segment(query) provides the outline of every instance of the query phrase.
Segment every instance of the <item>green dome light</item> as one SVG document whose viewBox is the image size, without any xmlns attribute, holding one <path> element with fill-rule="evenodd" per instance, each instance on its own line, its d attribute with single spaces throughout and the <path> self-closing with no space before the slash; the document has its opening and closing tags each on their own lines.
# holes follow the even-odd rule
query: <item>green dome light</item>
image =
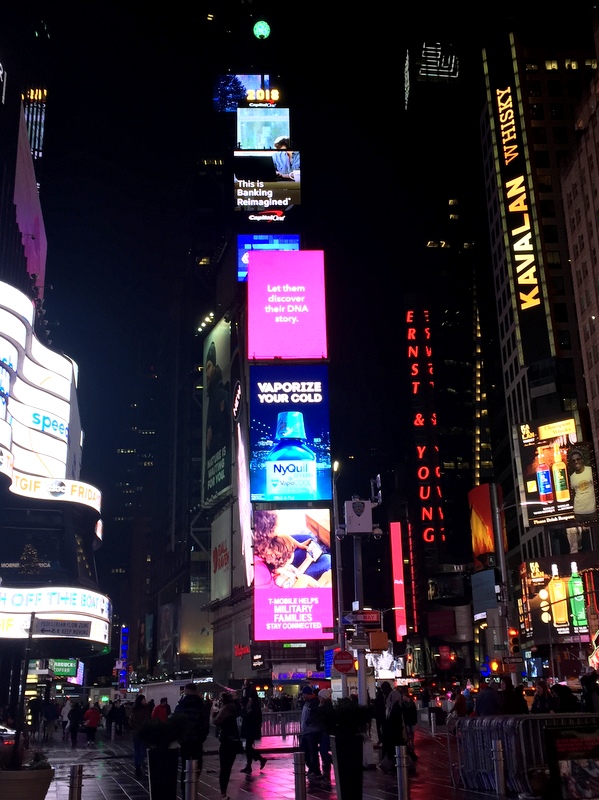
<svg viewBox="0 0 599 800">
<path fill-rule="evenodd" d="M 266 39 L 270 34 L 270 26 L 265 20 L 261 20 L 256 22 L 253 28 L 253 32 L 256 38 L 261 39 Z"/>
</svg>

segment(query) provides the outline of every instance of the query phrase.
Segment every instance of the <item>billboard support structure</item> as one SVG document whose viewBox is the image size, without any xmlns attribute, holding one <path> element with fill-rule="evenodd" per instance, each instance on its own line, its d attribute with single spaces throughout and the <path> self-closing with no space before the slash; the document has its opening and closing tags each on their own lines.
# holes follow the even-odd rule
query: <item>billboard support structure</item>
<svg viewBox="0 0 599 800">
<path fill-rule="evenodd" d="M 493 525 L 494 543 L 496 557 L 500 573 L 501 583 L 501 597 L 500 614 L 503 618 L 502 633 L 502 648 L 507 654 L 508 642 L 508 577 L 506 561 L 506 556 L 504 547 L 502 517 L 503 506 L 499 504 L 498 486 L 495 482 L 489 484 Z"/>
<path fill-rule="evenodd" d="M 333 513 L 333 533 L 335 537 L 335 553 L 336 569 L 337 591 L 337 605 L 338 643 L 341 651 L 346 651 L 345 629 L 342 623 L 343 605 L 343 570 L 341 550 L 341 535 L 339 535 L 339 515 L 338 506 L 337 483 L 339 475 L 339 461 L 333 462 L 333 482 L 332 491 Z M 342 698 L 347 696 L 347 673 L 341 673 L 341 687 Z"/>
</svg>

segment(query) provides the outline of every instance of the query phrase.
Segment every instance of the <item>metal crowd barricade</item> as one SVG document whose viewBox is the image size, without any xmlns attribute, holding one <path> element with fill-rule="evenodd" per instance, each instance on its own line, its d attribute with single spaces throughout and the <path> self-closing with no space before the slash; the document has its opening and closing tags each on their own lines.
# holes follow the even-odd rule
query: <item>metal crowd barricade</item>
<svg viewBox="0 0 599 800">
<path fill-rule="evenodd" d="M 450 771 L 453 787 L 460 786 L 470 790 L 500 793 L 504 788 L 513 793 L 538 794 L 538 780 L 548 780 L 549 768 L 545 739 L 545 731 L 550 728 L 563 727 L 571 728 L 586 725 L 599 725 L 599 714 L 574 713 L 570 714 L 536 714 L 482 717 L 466 717 L 452 720 L 447 730 Z M 497 752 L 502 752 L 505 775 L 497 773 Z"/>
<path fill-rule="evenodd" d="M 301 710 L 284 712 L 263 712 L 262 719 L 262 736 L 281 736 L 284 740 L 288 736 L 298 737 L 300 732 Z"/>
</svg>

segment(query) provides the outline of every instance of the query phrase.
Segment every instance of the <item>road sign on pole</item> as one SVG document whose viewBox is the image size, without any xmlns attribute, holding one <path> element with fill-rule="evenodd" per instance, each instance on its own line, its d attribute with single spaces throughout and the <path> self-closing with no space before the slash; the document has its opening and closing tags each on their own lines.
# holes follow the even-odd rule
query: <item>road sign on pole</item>
<svg viewBox="0 0 599 800">
<path fill-rule="evenodd" d="M 333 666 L 339 673 L 348 673 L 354 669 L 354 656 L 349 651 L 339 650 L 334 654 L 333 661 Z"/>
<path fill-rule="evenodd" d="M 352 625 L 358 623 L 374 625 L 380 626 L 381 617 L 379 610 L 363 610 L 361 611 L 343 612 L 342 617 L 342 623 L 345 625 Z"/>
<path fill-rule="evenodd" d="M 79 637 L 89 637 L 91 629 L 91 621 L 64 620 L 35 618 L 33 625 L 33 634 L 36 635 Z"/>
</svg>

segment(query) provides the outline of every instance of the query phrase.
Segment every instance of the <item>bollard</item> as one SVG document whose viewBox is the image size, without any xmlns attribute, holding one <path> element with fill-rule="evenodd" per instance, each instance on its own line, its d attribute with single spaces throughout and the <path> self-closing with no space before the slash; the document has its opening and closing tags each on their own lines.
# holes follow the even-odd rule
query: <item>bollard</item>
<svg viewBox="0 0 599 800">
<path fill-rule="evenodd" d="M 114 741 L 115 739 L 116 731 L 116 727 L 114 723 L 113 724 L 111 728 L 110 739 L 110 741 Z"/>
<path fill-rule="evenodd" d="M 198 777 L 198 760 L 187 760 L 185 768 L 185 791 L 184 800 L 196 800 Z"/>
<path fill-rule="evenodd" d="M 397 777 L 398 795 L 398 800 L 409 800 L 409 758 L 407 746 L 405 745 L 395 747 Z"/>
<path fill-rule="evenodd" d="M 71 765 L 70 771 L 69 788 L 68 800 L 81 800 L 82 796 L 82 788 L 83 764 Z"/>
<path fill-rule="evenodd" d="M 492 757 L 494 764 L 494 774 L 497 794 L 504 797 L 506 793 L 505 768 L 503 748 L 502 742 L 498 740 L 492 742 Z"/>
<path fill-rule="evenodd" d="M 431 735 L 434 736 L 436 735 L 436 711 L 434 708 L 429 711 L 429 715 L 431 731 Z"/>
<path fill-rule="evenodd" d="M 295 789 L 295 800 L 306 800 L 306 784 L 305 761 L 305 756 L 304 752 L 294 752 L 294 767 Z"/>
<path fill-rule="evenodd" d="M 286 738 L 286 721 L 285 717 L 281 716 L 281 735 L 283 740 L 287 739 Z"/>
</svg>

